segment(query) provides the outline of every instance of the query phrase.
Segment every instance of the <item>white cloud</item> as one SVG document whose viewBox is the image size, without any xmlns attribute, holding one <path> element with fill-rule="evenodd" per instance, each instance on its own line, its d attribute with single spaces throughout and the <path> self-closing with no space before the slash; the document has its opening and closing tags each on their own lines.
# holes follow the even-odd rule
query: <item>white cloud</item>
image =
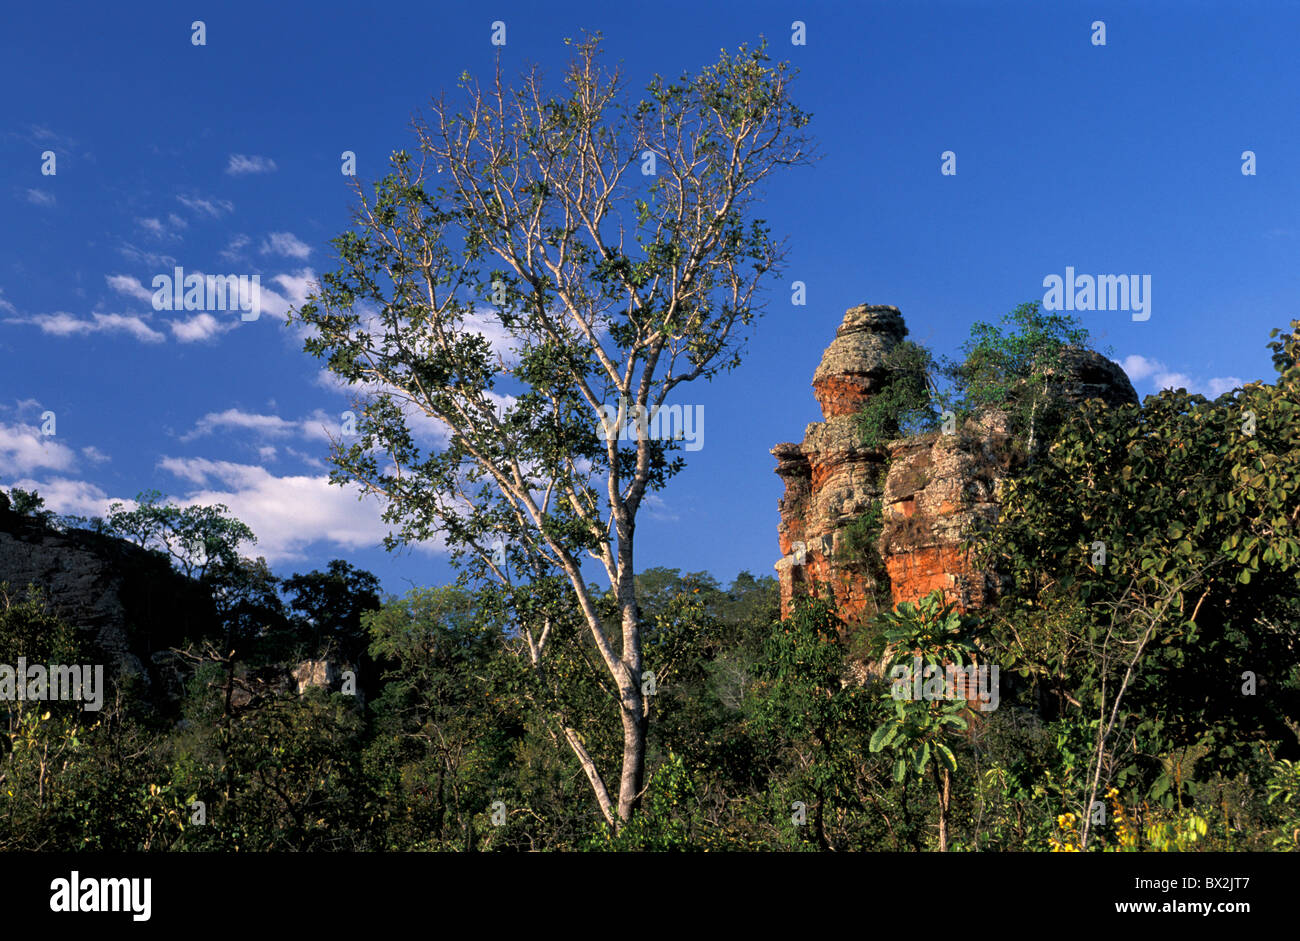
<svg viewBox="0 0 1300 941">
<path fill-rule="evenodd" d="M 260 250 L 262 254 L 278 254 L 302 260 L 307 258 L 311 252 L 311 248 L 290 232 L 275 232 L 269 234 L 267 238 L 263 243 Z"/>
<path fill-rule="evenodd" d="M 1206 386 L 1209 390 L 1208 397 L 1212 398 L 1216 398 L 1221 395 L 1245 384 L 1245 380 L 1234 376 L 1228 377 L 1214 377 L 1206 381 Z"/>
<path fill-rule="evenodd" d="M 111 460 L 110 456 L 104 453 L 94 446 L 90 445 L 82 448 L 81 453 L 85 458 L 93 463 L 103 463 Z"/>
<path fill-rule="evenodd" d="M 259 542 L 240 547 L 244 554 L 265 556 L 272 564 L 303 559 L 312 545 L 325 544 L 338 551 L 379 546 L 390 529 L 382 520 L 376 498 L 364 497 L 355 485 L 331 486 L 327 475 L 274 475 L 263 467 L 223 461 L 165 457 L 158 464 L 189 486 L 183 494 L 166 497 L 166 501 L 185 507 L 224 504 L 233 516 L 251 527 Z M 29 427 L 0 425 L 0 474 L 7 478 L 6 486 L 38 492 L 51 512 L 91 517 L 107 515 L 110 504 L 117 502 L 133 508 L 133 500 L 111 498 L 103 489 L 87 481 L 61 476 L 38 479 L 23 475 L 41 469 L 66 473 L 76 461 L 71 449 L 39 436 L 39 432 Z M 416 547 L 431 554 L 445 551 L 440 542 L 429 541 Z"/>
<path fill-rule="evenodd" d="M 11 131 L 4 134 L 3 137 L 24 141 L 33 145 L 40 145 L 42 149 L 53 149 L 62 154 L 69 153 L 80 145 L 77 140 L 55 132 L 47 127 L 40 125 L 28 125 L 26 132 Z"/>
<path fill-rule="evenodd" d="M 1159 364 L 1140 355 L 1135 354 L 1128 356 L 1120 364 L 1132 382 L 1139 382 L 1163 367 Z"/>
<path fill-rule="evenodd" d="M 153 291 L 145 286 L 136 278 L 124 275 L 110 275 L 105 277 L 109 286 L 116 291 L 138 300 L 153 302 Z"/>
<path fill-rule="evenodd" d="M 247 431 L 258 437 L 297 437 L 305 440 L 330 441 L 330 434 L 339 435 L 341 418 L 317 409 L 304 419 L 290 420 L 273 415 L 244 412 L 234 407 L 220 412 L 210 412 L 200 418 L 193 429 L 181 437 L 181 441 L 188 441 L 222 431 Z"/>
<path fill-rule="evenodd" d="M 58 312 L 51 314 L 42 314 L 24 318 L 8 318 L 6 322 L 36 325 L 45 334 L 61 337 L 81 336 L 97 333 L 125 332 L 144 342 L 164 342 L 165 338 L 163 334 L 152 329 L 140 316 L 133 315 L 93 313 L 90 320 L 78 318 L 68 312 Z"/>
<path fill-rule="evenodd" d="M 75 468 L 76 456 L 73 449 L 55 440 L 53 436 L 43 435 L 39 426 L 0 423 L 0 474 L 9 475 L 26 474 L 41 468 L 58 471 L 67 471 Z"/>
<path fill-rule="evenodd" d="M 34 205 L 43 206 L 51 206 L 55 205 L 57 201 L 55 196 L 51 193 L 40 189 L 28 188 L 25 193 L 27 202 Z"/>
<path fill-rule="evenodd" d="M 238 321 L 229 319 L 221 321 L 209 313 L 200 313 L 186 320 L 171 320 L 168 325 L 177 341 L 184 343 L 207 341 L 237 326 Z"/>
<path fill-rule="evenodd" d="M 309 267 L 294 274 L 279 274 L 269 280 L 281 289 L 281 293 L 259 281 L 255 283 L 249 280 L 246 292 L 242 285 L 237 299 L 233 294 L 227 300 L 233 311 L 238 303 L 251 303 L 252 310 L 283 320 L 291 307 L 300 306 L 315 286 L 315 274 Z M 178 341 L 187 342 L 207 340 L 236 327 L 242 321 L 238 318 L 220 320 L 205 312 L 201 312 L 187 320 L 171 322 L 169 326 Z M 125 275 L 111 275 L 106 277 L 107 282 L 114 290 L 138 300 L 153 302 L 154 292 L 138 279 Z M 47 328 L 47 332 L 89 332 L 93 327 L 74 323 L 60 323 Z M 209 277 L 201 270 L 186 270 L 186 276 Z"/>
<path fill-rule="evenodd" d="M 1136 354 L 1124 358 L 1121 363 L 1124 370 L 1135 384 L 1149 380 L 1150 386 L 1157 391 L 1165 389 L 1186 389 L 1189 393 L 1202 395 L 1212 399 L 1243 384 L 1244 380 L 1234 376 L 1214 377 L 1201 381 L 1185 373 L 1172 371 L 1164 363 Z"/>
<path fill-rule="evenodd" d="M 276 275 L 273 280 L 282 288 L 294 307 L 302 305 L 318 285 L 313 269 L 304 267 L 294 274 L 284 274 Z"/>
<path fill-rule="evenodd" d="M 13 481 L 11 486 L 38 493 L 44 501 L 46 509 L 58 514 L 73 514 L 88 517 L 107 516 L 109 504 L 119 501 L 133 507 L 133 501 L 110 499 L 104 490 L 89 482 L 61 477 L 55 477 L 42 480 L 27 478 Z"/>
<path fill-rule="evenodd" d="M 201 485 L 205 483 L 224 467 L 237 468 L 249 466 L 198 458 L 179 458 L 165 457 L 158 462 L 159 467 L 192 484 Z"/>
<path fill-rule="evenodd" d="M 3 297 L 4 292 L 3 288 L 0 288 L 0 310 L 16 314 L 17 310 L 14 305 Z"/>
<path fill-rule="evenodd" d="M 333 416 L 326 413 L 322 410 L 317 409 L 308 417 L 300 421 L 299 426 L 300 433 L 305 440 L 330 443 L 332 439 L 340 437 L 342 416 Z"/>
<path fill-rule="evenodd" d="M 305 268 L 294 274 L 279 274 L 270 279 L 274 284 L 278 285 L 283 293 L 278 292 L 264 285 L 259 285 L 256 292 L 258 299 L 258 310 L 282 320 L 286 319 L 290 309 L 300 307 L 315 287 L 316 282 L 314 271 L 309 268 Z"/>
<path fill-rule="evenodd" d="M 56 141 L 60 139 L 58 135 L 45 126 L 37 125 L 32 125 L 30 128 L 30 133 L 33 139 L 40 141 Z"/>
<path fill-rule="evenodd" d="M 1198 392 L 1198 384 L 1193 378 L 1184 373 L 1167 371 L 1165 372 L 1157 372 L 1152 378 L 1153 383 L 1157 389 L 1185 389 L 1189 392 Z"/>
<path fill-rule="evenodd" d="M 16 400 L 13 407 L 0 405 L 0 411 L 11 412 L 17 417 L 21 417 L 25 415 L 33 417 L 39 416 L 43 410 L 39 400 L 33 398 Z"/>
<path fill-rule="evenodd" d="M 248 524 L 258 538 L 258 544 L 244 551 L 264 555 L 271 563 L 303 559 L 309 546 L 322 541 L 347 550 L 380 545 L 389 528 L 380 520 L 380 508 L 373 498 L 358 499 L 362 492 L 353 485 L 342 487 L 330 485 L 327 476 L 276 476 L 262 467 L 202 459 L 164 458 L 159 466 L 199 488 L 179 501 L 183 506 L 225 504 L 233 516 Z M 428 542 L 420 547 L 429 552 L 442 552 L 440 545 Z"/>
<path fill-rule="evenodd" d="M 200 418 L 193 429 L 181 437 L 181 441 L 187 441 L 223 430 L 237 429 L 251 431 L 259 435 L 282 436 L 292 434 L 296 427 L 295 423 L 274 415 L 264 415 L 245 412 L 233 408 L 220 412 L 211 412 Z"/>
<path fill-rule="evenodd" d="M 164 228 L 160 220 L 156 218 L 138 218 L 136 221 L 140 226 L 153 235 L 161 238 L 164 234 Z"/>
<path fill-rule="evenodd" d="M 211 200 L 198 197 L 181 196 L 176 197 L 180 203 L 193 211 L 216 218 L 233 211 L 233 203 L 227 200 Z"/>
<path fill-rule="evenodd" d="M 272 159 L 256 155 L 249 156 L 241 154 L 231 154 L 225 172 L 230 175 L 256 174 L 276 171 L 276 164 Z"/>
</svg>

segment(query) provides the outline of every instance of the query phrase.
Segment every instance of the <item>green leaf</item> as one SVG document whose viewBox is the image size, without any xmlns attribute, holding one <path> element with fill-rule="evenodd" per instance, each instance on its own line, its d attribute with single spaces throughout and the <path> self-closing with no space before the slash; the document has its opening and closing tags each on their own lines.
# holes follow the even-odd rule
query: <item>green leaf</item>
<svg viewBox="0 0 1300 941">
<path fill-rule="evenodd" d="M 869 744 L 869 749 L 871 753 L 879 753 L 885 746 L 886 738 L 889 732 L 897 729 L 897 725 L 893 723 L 886 723 L 879 726 L 871 736 Z"/>
</svg>

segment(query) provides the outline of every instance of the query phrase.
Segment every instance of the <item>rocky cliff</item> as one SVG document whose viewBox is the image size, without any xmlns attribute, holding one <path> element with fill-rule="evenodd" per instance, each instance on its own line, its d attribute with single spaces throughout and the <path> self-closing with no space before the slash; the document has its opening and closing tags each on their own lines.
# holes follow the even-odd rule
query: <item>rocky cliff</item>
<svg viewBox="0 0 1300 941">
<path fill-rule="evenodd" d="M 194 583 L 175 572 L 166 559 L 123 540 L 85 530 L 58 531 L 40 519 L 15 513 L 0 493 L 0 586 L 6 585 L 10 596 L 23 595 L 30 584 L 40 588 L 49 607 L 78 630 L 91 655 L 99 657 L 112 678 L 132 677 L 143 684 L 146 695 L 156 686 L 170 688 L 169 647 L 181 643 L 185 637 L 211 633 L 214 623 L 210 602 Z M 4 662 L 5 652 L 0 650 L 0 662 Z"/>
<path fill-rule="evenodd" d="M 780 443 L 772 449 L 786 491 L 780 502 L 779 541 L 782 557 L 777 563 L 783 617 L 796 597 L 828 592 L 846 624 L 863 624 L 881 607 L 917 599 L 939 587 L 963 609 L 978 608 L 990 599 L 990 575 L 976 571 L 963 544 L 970 529 L 996 521 L 1001 488 L 1017 462 L 1005 416 L 991 411 L 961 427 L 895 441 L 877 449 L 862 446 L 853 416 L 888 379 L 887 354 L 908 334 L 897 307 L 862 305 L 848 310 L 813 377 L 813 389 L 824 418 L 807 426 L 802 443 Z M 1122 368 L 1094 351 L 1069 349 L 1054 383 L 1055 393 L 1068 403 L 1097 397 L 1111 405 L 1137 403 L 1137 396 Z M 871 553 L 855 542 L 855 533 L 872 513 L 878 513 L 879 533 Z"/>
<path fill-rule="evenodd" d="M 103 665 L 113 683 L 134 682 L 144 703 L 167 710 L 177 706 L 194 671 L 193 663 L 172 650 L 189 642 L 222 637 L 223 630 L 211 597 L 200 584 L 176 571 L 162 553 L 148 551 L 120 538 L 84 529 L 58 529 L 41 518 L 17 513 L 0 489 L 0 589 L 14 599 L 25 595 L 30 585 L 39 588 L 46 607 L 78 631 L 86 656 Z M 271 664 L 248 669 L 233 677 L 230 704 L 235 711 L 251 708 L 266 700 L 296 689 L 300 695 L 311 686 L 337 691 L 347 664 L 328 660 L 309 660 L 296 664 Z M 0 649 L 0 663 L 10 663 L 8 651 Z"/>
</svg>

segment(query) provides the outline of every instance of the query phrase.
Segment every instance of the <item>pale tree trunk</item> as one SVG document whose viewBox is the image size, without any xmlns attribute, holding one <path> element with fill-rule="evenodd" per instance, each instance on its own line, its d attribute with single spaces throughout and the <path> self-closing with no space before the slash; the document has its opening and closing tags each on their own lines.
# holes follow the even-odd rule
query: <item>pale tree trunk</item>
<svg viewBox="0 0 1300 941">
<path fill-rule="evenodd" d="M 618 680 L 624 744 L 619 791 L 618 814 L 621 822 L 628 820 L 639 802 L 643 788 L 647 723 L 647 714 L 642 687 L 643 670 L 639 608 L 637 603 L 634 579 L 633 548 L 634 517 L 624 511 L 616 514 L 616 525 L 619 538 L 617 600 L 621 614 L 622 652 Z M 644 442 L 639 442 L 639 450 L 645 452 Z"/>
</svg>

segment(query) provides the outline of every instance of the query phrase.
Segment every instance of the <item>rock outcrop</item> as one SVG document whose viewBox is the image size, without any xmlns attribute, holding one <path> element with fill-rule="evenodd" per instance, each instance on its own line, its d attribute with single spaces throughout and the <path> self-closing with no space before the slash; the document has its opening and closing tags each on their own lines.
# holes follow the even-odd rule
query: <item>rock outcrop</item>
<svg viewBox="0 0 1300 941">
<path fill-rule="evenodd" d="M 881 450 L 862 446 L 853 416 L 889 379 L 887 355 L 908 333 L 896 307 L 864 305 L 850 308 L 815 373 L 812 384 L 825 421 L 809 424 L 802 443 L 781 443 L 771 450 L 786 488 L 780 506 L 778 573 L 783 616 L 788 615 L 795 597 L 826 592 L 848 626 L 869 620 L 880 607 L 916 600 L 938 587 L 963 609 L 979 608 L 991 599 L 990 574 L 977 571 L 964 544 L 974 528 L 995 523 L 1002 489 L 1017 460 L 1005 416 L 993 410 L 949 434 L 937 432 L 887 443 Z M 1120 366 L 1090 350 L 1066 349 L 1055 385 L 1058 397 L 1069 404 L 1095 397 L 1112 406 L 1137 403 L 1137 395 Z M 879 529 L 874 567 L 860 545 L 853 545 L 854 528 L 879 505 Z"/>
<path fill-rule="evenodd" d="M 114 684 L 127 680 L 136 683 L 143 700 L 164 711 L 176 708 L 194 674 L 194 662 L 172 649 L 201 638 L 221 637 L 222 631 L 211 598 L 199 584 L 176 571 L 165 556 L 104 533 L 83 529 L 59 529 L 40 517 L 17 513 L 0 489 L 0 584 L 12 599 L 24 596 L 31 585 L 39 589 L 47 608 L 77 630 L 87 655 L 103 665 Z M 274 664 L 241 668 L 237 676 L 214 679 L 211 685 L 223 688 L 230 681 L 230 707 L 239 712 L 295 690 L 300 695 L 313 686 L 339 692 L 348 663 L 331 660 L 304 660 L 292 665 Z M 364 703 L 361 689 L 353 684 L 348 689 Z M 8 662 L 8 653 L 0 649 L 0 663 Z"/>
<path fill-rule="evenodd" d="M 122 540 L 85 530 L 58 531 L 39 519 L 14 512 L 5 498 L 0 504 L 0 584 L 7 584 L 11 598 L 23 595 L 30 584 L 40 588 L 50 609 L 75 627 L 93 655 L 99 657 L 112 678 L 134 677 L 148 694 L 156 679 L 162 679 L 160 690 L 171 689 L 175 684 L 162 676 L 169 646 L 180 644 L 185 637 L 209 633 L 214 625 L 211 604 L 194 584 L 173 570 L 166 559 Z"/>
<path fill-rule="evenodd" d="M 786 491 L 780 505 L 779 541 L 783 557 L 777 564 L 783 613 L 788 613 L 794 597 L 813 593 L 821 586 L 828 587 L 843 618 L 852 624 L 875 615 L 882 593 L 879 576 L 860 562 L 847 559 L 847 527 L 882 498 L 887 453 L 861 445 L 854 415 L 887 377 L 886 356 L 908 333 L 897 307 L 864 305 L 849 310 L 814 374 L 813 387 L 825 421 L 808 424 L 802 444 L 781 443 L 771 450 L 778 462 L 776 472 L 785 481 Z"/>
<path fill-rule="evenodd" d="M 326 660 L 306 660 L 299 663 L 292 672 L 298 694 L 303 694 L 309 687 L 320 687 L 329 690 L 337 688 L 340 678 L 340 672 L 334 662 Z"/>
<path fill-rule="evenodd" d="M 1061 353 L 1062 369 L 1056 384 L 1056 392 L 1068 402 L 1078 403 L 1088 399 L 1099 399 L 1107 405 L 1113 407 L 1138 403 L 1139 399 L 1129 379 L 1121 366 L 1096 351 L 1076 348 L 1067 348 Z"/>
</svg>

